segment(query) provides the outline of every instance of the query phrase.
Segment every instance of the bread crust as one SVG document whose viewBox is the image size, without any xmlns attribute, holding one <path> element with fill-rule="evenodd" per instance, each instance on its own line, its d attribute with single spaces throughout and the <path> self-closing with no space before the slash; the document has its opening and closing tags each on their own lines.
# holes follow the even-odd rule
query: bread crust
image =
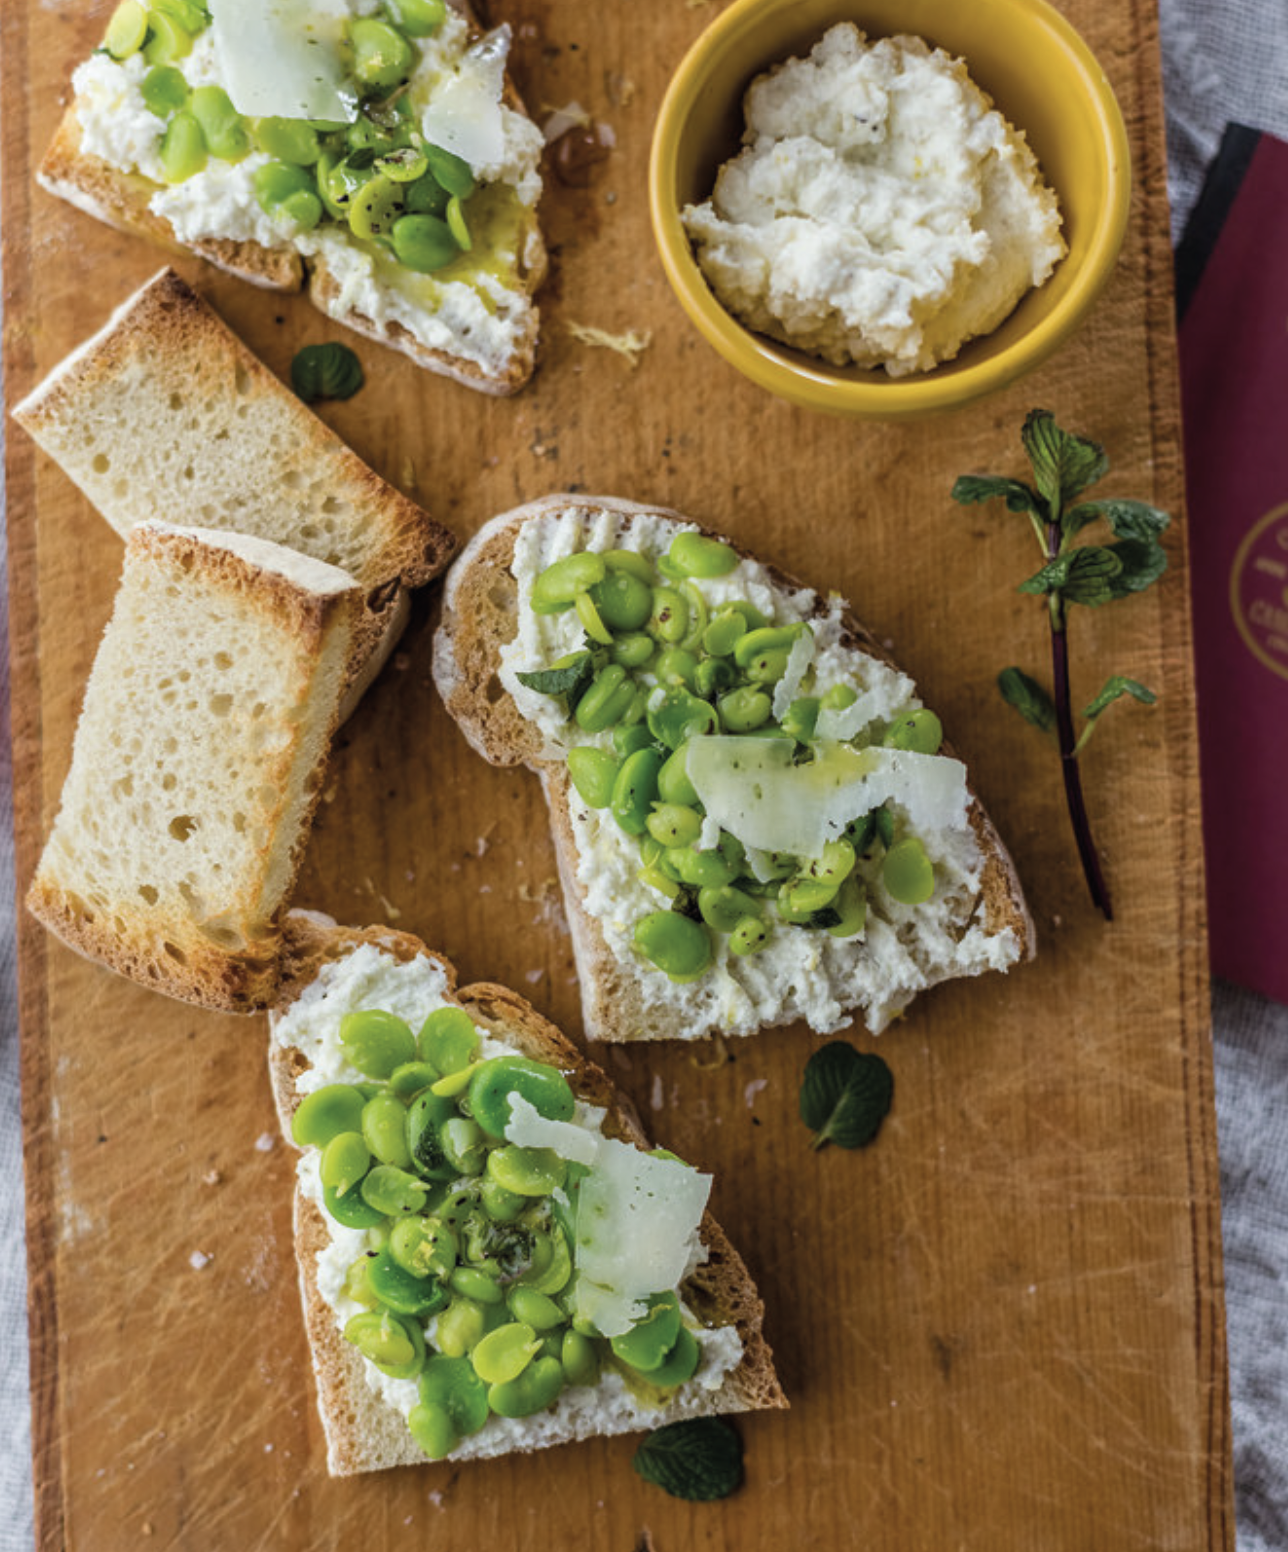
<svg viewBox="0 0 1288 1552">
<path fill-rule="evenodd" d="M 379 322 L 340 302 L 341 290 L 322 259 L 301 254 L 288 242 L 267 246 L 258 242 L 214 238 L 180 239 L 170 222 L 149 207 L 158 186 L 140 173 L 124 172 L 106 160 L 85 152 L 74 99 L 65 111 L 37 172 L 37 180 L 45 190 L 121 231 L 146 238 L 178 254 L 189 250 L 229 273 L 266 289 L 305 293 L 313 306 L 348 329 L 408 356 L 420 367 L 492 396 L 509 396 L 523 387 L 535 371 L 539 330 L 539 310 L 532 305 L 523 329 L 502 366 L 494 372 L 450 351 L 427 346 L 397 321 Z M 535 216 L 525 240 L 518 277 L 529 300 L 547 276 L 548 252 Z M 527 109 L 508 74 L 503 91 L 505 104 L 526 117 Z M 480 32 L 472 9 L 458 0 L 449 0 L 471 25 L 472 41 Z"/>
<path fill-rule="evenodd" d="M 445 583 L 442 619 L 433 643 L 433 673 L 439 695 L 473 748 L 494 765 L 525 765 L 539 776 L 546 804 L 577 966 L 587 1038 L 601 1042 L 696 1037 L 718 1032 L 715 1024 L 696 1031 L 682 1008 L 669 1016 L 646 1004 L 638 976 L 611 951 L 598 920 L 586 910 L 586 888 L 577 876 L 578 854 L 570 809 L 576 798 L 561 750 L 548 747 L 539 728 L 523 716 L 499 680 L 501 652 L 518 631 L 519 592 L 510 571 L 519 530 L 525 522 L 572 507 L 614 513 L 628 521 L 643 514 L 689 524 L 692 520 L 671 509 L 640 504 L 612 497 L 558 493 L 530 502 L 494 518 L 474 535 L 450 570 Z M 1035 952 L 1034 928 L 1014 865 L 993 823 L 969 786 L 968 819 L 983 858 L 977 915 L 989 936 L 1013 931 L 1023 960 Z M 848 611 L 843 618 L 843 644 L 896 669 L 898 665 L 867 629 Z M 765 566 L 775 587 L 795 593 L 808 585 L 773 566 Z M 729 544 L 744 558 L 755 558 L 727 536 L 698 525 L 703 533 Z M 826 612 L 819 598 L 815 617 Z M 954 755 L 947 740 L 941 752 Z"/>
<path fill-rule="evenodd" d="M 345 573 L 263 542 L 238 540 L 242 554 L 218 542 L 232 537 L 145 523 L 131 532 L 125 577 L 89 683 L 62 805 L 25 899 L 32 914 L 76 952 L 152 989 L 218 1011 L 253 1013 L 269 1004 L 279 980 L 280 916 L 295 880 L 319 796 L 347 662 L 360 616 L 362 595 Z M 296 670 L 310 677 L 296 688 L 301 715 L 265 729 L 273 738 L 255 755 L 259 792 L 273 795 L 260 818 L 266 833 L 262 844 L 246 839 L 219 882 L 197 875 L 191 891 L 218 900 L 216 921 L 204 921 L 196 905 L 181 910 L 169 889 L 157 890 L 167 870 L 153 858 L 164 841 L 166 816 L 195 797 L 181 788 L 163 815 L 124 820 L 111 839 L 116 855 L 129 859 L 129 886 L 110 898 L 92 857 L 103 841 L 86 816 L 121 773 L 100 739 L 107 698 L 115 692 L 103 660 L 110 644 L 114 657 L 129 657 L 138 640 L 126 616 L 134 609 L 130 576 L 153 568 L 179 589 L 187 578 L 220 599 L 222 609 L 248 637 L 259 629 L 294 642 Z M 147 741 L 139 762 L 165 766 L 159 745 L 165 713 L 154 706 L 157 725 L 138 735 Z M 277 552 L 283 569 L 271 571 L 255 563 L 259 552 Z M 203 695 L 214 695 L 218 686 L 198 678 Z M 95 734 L 84 733 L 92 718 Z"/>
<path fill-rule="evenodd" d="M 274 1010 L 284 1013 L 327 962 L 344 958 L 362 943 L 371 944 L 403 962 L 422 956 L 443 967 L 451 998 L 483 1028 L 524 1055 L 560 1067 L 580 1098 L 607 1109 L 604 1132 L 643 1148 L 650 1146 L 637 1116 L 609 1078 L 522 997 L 508 988 L 484 982 L 457 988 L 453 964 L 409 934 L 382 927 L 344 928 L 320 914 L 295 910 L 285 920 L 283 974 Z M 426 1460 L 406 1431 L 403 1419 L 366 1383 L 363 1360 L 338 1332 L 334 1314 L 317 1289 L 316 1257 L 329 1239 L 322 1211 L 296 1187 L 294 1221 L 299 1280 L 331 1475 L 340 1476 Z M 763 1330 L 764 1307 L 746 1267 L 709 1211 L 699 1229 L 709 1258 L 682 1286 L 686 1301 L 704 1323 L 736 1326 L 743 1345 L 742 1359 L 717 1391 L 676 1398 L 658 1417 L 658 1423 L 692 1415 L 788 1407 Z M 290 1141 L 290 1120 L 298 1103 L 294 1082 L 308 1064 L 298 1051 L 270 1042 L 269 1065 L 274 1101 L 285 1138 Z M 449 1458 L 451 1462 L 487 1454 L 486 1431 L 467 1440 Z M 545 1436 L 527 1448 L 542 1447 L 602 1431 L 572 1428 L 563 1437 Z"/>
</svg>

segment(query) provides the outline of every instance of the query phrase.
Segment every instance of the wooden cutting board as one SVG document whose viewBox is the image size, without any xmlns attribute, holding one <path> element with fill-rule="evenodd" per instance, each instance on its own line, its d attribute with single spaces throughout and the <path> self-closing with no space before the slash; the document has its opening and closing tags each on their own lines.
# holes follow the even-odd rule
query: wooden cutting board
<svg viewBox="0 0 1288 1552">
<path fill-rule="evenodd" d="M 1135 193 L 1122 264 L 1088 325 L 1034 378 L 966 412 L 903 428 L 820 419 L 768 399 L 735 376 L 687 327 L 652 251 L 644 195 L 650 126 L 668 75 L 716 7 L 676 0 L 649 7 L 496 0 L 517 31 L 516 76 L 538 116 L 575 98 L 613 130 L 616 145 L 583 189 L 551 181 L 543 209 L 554 255 L 539 376 L 513 401 L 487 401 L 366 345 L 364 391 L 322 413 L 374 466 L 466 537 L 497 510 L 555 489 L 608 492 L 677 506 L 817 584 L 841 589 L 936 705 L 1016 857 L 1039 926 L 1040 957 L 1012 974 L 940 988 L 877 1043 L 896 1076 L 895 1108 L 871 1150 L 812 1154 L 795 1109 L 801 1071 L 816 1039 L 797 1027 L 718 1051 L 598 1052 L 661 1140 L 716 1175 L 713 1205 L 759 1280 L 791 1413 L 746 1418 L 747 1485 L 721 1505 L 679 1504 L 632 1474 L 633 1440 L 601 1441 L 473 1467 L 429 1466 L 340 1483 L 326 1478 L 290 1257 L 288 1151 L 274 1136 L 261 1021 L 211 1016 L 156 997 L 79 960 L 24 919 L 20 933 L 36 1486 L 41 1550 L 395 1548 L 818 1548 L 1006 1552 L 1232 1548 L 1227 1396 L 1184 525 L 1170 530 L 1171 573 L 1154 592 L 1074 624 L 1075 694 L 1089 700 L 1109 671 L 1129 672 L 1161 692 L 1157 709 L 1116 708 L 1088 751 L 1084 776 L 1119 915 L 1110 927 L 1089 906 L 1066 824 L 1053 752 L 998 699 L 993 676 L 1010 661 L 1044 672 L 1041 610 L 1013 589 L 1034 563 L 1004 513 L 952 505 L 952 478 L 967 469 L 1021 473 L 1018 427 L 1032 405 L 1109 444 L 1112 489 L 1180 511 L 1182 494 L 1156 20 L 1152 0 L 1065 0 L 1117 89 L 1132 135 Z M 430 687 L 431 588 L 399 655 L 342 734 L 295 899 L 351 922 L 393 921 L 451 954 L 465 978 L 508 981 L 576 1036 L 580 1027 L 571 958 L 535 781 L 481 765 L 446 718 Z M 100 38 L 110 6 L 14 2 L 3 14 L 5 371 L 11 403 L 95 328 L 162 258 L 36 190 L 29 174 L 53 128 L 69 70 Z M 18 887 L 25 887 L 59 798 L 82 688 L 115 590 L 121 544 L 67 480 L 11 425 L 8 467 Z M 298 299 L 267 296 L 186 259 L 177 265 L 279 374 L 299 346 L 340 332 Z M 651 334 L 638 364 L 576 342 L 571 323 Z"/>
</svg>

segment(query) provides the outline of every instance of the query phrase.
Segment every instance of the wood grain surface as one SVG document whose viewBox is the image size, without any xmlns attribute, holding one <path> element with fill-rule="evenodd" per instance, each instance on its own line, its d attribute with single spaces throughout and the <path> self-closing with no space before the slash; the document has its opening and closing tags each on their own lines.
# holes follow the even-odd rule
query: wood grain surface
<svg viewBox="0 0 1288 1552">
<path fill-rule="evenodd" d="M 995 694 L 994 674 L 1009 661 L 1044 670 L 1041 610 L 1013 590 L 1031 561 L 1002 512 L 953 507 L 948 490 L 959 471 L 1022 472 L 1017 429 L 1033 404 L 1109 445 L 1112 489 L 1180 511 L 1182 492 L 1156 27 L 1153 0 L 1063 0 L 1112 79 L 1131 131 L 1135 191 L 1126 251 L 1089 324 L 1035 377 L 971 410 L 903 428 L 814 418 L 754 391 L 694 336 L 669 293 L 649 239 L 644 179 L 652 118 L 667 78 L 716 6 L 493 0 L 516 29 L 516 78 L 538 116 L 574 97 L 614 131 L 615 147 L 582 190 L 551 181 L 542 211 L 554 254 L 539 375 L 515 400 L 491 402 L 365 345 L 366 389 L 323 415 L 377 469 L 466 537 L 498 510 L 556 489 L 606 492 L 676 506 L 818 584 L 840 588 L 935 704 L 1018 862 L 1040 932 L 1038 959 L 1015 972 L 937 989 L 876 1043 L 896 1075 L 894 1111 L 871 1150 L 812 1154 L 795 1110 L 800 1073 L 816 1039 L 798 1027 L 721 1050 L 597 1051 L 661 1140 L 717 1176 L 712 1205 L 759 1280 L 791 1412 L 743 1420 L 748 1483 L 721 1505 L 682 1505 L 634 1477 L 629 1438 L 473 1466 L 427 1466 L 338 1483 L 326 1478 L 290 1256 L 289 1152 L 274 1136 L 262 1021 L 207 1015 L 149 994 L 78 959 L 24 919 L 20 940 L 37 1501 L 41 1551 L 363 1549 L 710 1549 L 863 1547 L 875 1552 L 1212 1552 L 1233 1547 L 1216 1165 L 1184 524 L 1169 531 L 1172 570 L 1158 589 L 1074 624 L 1075 694 L 1087 701 L 1110 671 L 1128 672 L 1161 692 L 1157 709 L 1117 708 L 1088 750 L 1084 779 L 1119 914 L 1107 927 L 1088 904 L 1065 819 L 1053 752 Z M 341 735 L 295 900 L 358 924 L 387 919 L 451 954 L 463 978 L 508 981 L 576 1037 L 580 1032 L 570 951 L 535 781 L 482 765 L 448 721 L 428 682 L 434 589 L 427 591 L 399 654 Z M 160 265 L 159 253 L 45 196 L 29 174 L 54 126 L 70 69 L 98 40 L 111 5 L 7 0 L 3 8 L 5 387 L 12 403 Z M 18 887 L 28 880 L 59 798 L 81 694 L 120 569 L 120 540 L 11 423 L 8 475 Z M 341 333 L 299 299 L 267 296 L 183 258 L 176 265 L 279 374 L 300 345 Z M 652 334 L 638 365 L 575 341 L 571 322 Z"/>
</svg>

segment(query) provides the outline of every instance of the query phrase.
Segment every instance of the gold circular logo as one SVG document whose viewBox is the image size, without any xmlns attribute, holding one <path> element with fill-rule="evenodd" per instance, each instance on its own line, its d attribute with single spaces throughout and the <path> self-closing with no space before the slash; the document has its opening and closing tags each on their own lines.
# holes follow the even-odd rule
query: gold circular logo
<svg viewBox="0 0 1288 1552">
<path fill-rule="evenodd" d="M 1288 680 L 1288 502 L 1267 512 L 1245 537 L 1236 554 L 1230 580 L 1230 604 L 1239 633 L 1256 658 L 1278 675 Z"/>
</svg>

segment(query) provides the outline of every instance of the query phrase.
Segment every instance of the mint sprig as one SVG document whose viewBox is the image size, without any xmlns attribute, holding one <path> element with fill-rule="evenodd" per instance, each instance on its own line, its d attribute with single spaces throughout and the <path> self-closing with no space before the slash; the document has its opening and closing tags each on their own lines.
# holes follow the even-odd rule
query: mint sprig
<svg viewBox="0 0 1288 1552">
<path fill-rule="evenodd" d="M 364 385 L 364 375 L 358 356 L 346 345 L 338 341 L 302 347 L 291 362 L 291 379 L 293 390 L 306 404 L 326 399 L 348 399 Z"/>
<path fill-rule="evenodd" d="M 743 1481 L 743 1449 L 741 1438 L 731 1424 L 721 1417 L 702 1417 L 666 1425 L 650 1432 L 638 1447 L 632 1462 L 634 1470 L 643 1478 L 674 1497 L 690 1501 L 715 1501 L 731 1495 Z"/>
<path fill-rule="evenodd" d="M 884 1060 L 875 1054 L 860 1052 L 847 1042 L 839 1040 L 822 1045 L 806 1063 L 799 1099 L 800 1115 L 806 1126 L 815 1133 L 812 1147 L 816 1150 L 830 1142 L 848 1149 L 867 1146 L 876 1136 L 893 1100 L 893 1075 Z"/>
<path fill-rule="evenodd" d="M 1034 476 L 1032 486 L 1004 476 L 963 475 L 954 483 L 952 498 L 965 505 L 1001 498 L 1010 512 L 1026 515 L 1042 549 L 1043 565 L 1017 589 L 1045 600 L 1051 640 L 1053 687 L 1051 694 L 1016 666 L 1005 669 L 997 680 L 1001 694 L 1031 725 L 1056 736 L 1069 811 L 1081 862 L 1094 904 L 1111 921 L 1112 906 L 1086 809 L 1078 757 L 1108 706 L 1125 696 L 1151 706 L 1157 696 L 1133 678 L 1113 674 L 1083 712 L 1084 726 L 1079 735 L 1073 718 L 1067 623 L 1071 606 L 1101 607 L 1146 590 L 1164 574 L 1168 560 L 1159 538 L 1171 520 L 1168 513 L 1142 502 L 1117 498 L 1078 499 L 1111 467 L 1103 446 L 1060 428 L 1049 411 L 1031 410 L 1020 435 Z M 1076 537 L 1097 521 L 1108 527 L 1111 542 L 1073 544 Z"/>
</svg>

